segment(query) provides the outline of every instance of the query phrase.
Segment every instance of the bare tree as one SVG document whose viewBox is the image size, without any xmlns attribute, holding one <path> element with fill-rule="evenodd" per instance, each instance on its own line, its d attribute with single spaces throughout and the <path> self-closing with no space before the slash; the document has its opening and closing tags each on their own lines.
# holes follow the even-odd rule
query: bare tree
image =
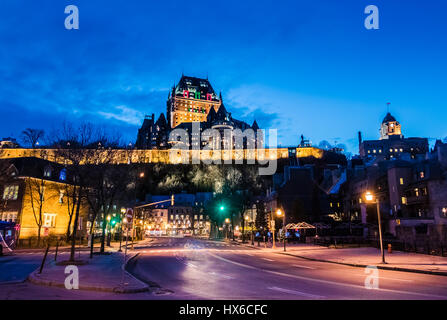
<svg viewBox="0 0 447 320">
<path fill-rule="evenodd" d="M 25 144 L 30 146 L 33 148 L 35 148 L 37 144 L 38 145 L 40 139 L 44 138 L 44 131 L 40 129 L 36 129 L 28 128 L 23 131 L 22 132 L 22 139 Z"/>
<path fill-rule="evenodd" d="M 112 148 L 119 144 L 115 141 L 110 141 L 107 136 L 106 131 L 87 123 L 76 127 L 69 123 L 65 122 L 55 136 L 56 140 L 51 144 L 57 149 L 56 156 L 59 160 L 66 164 L 67 176 L 72 186 L 67 191 L 67 206 L 70 218 L 70 225 L 67 232 L 72 241 L 71 250 L 70 261 L 74 261 L 76 235 L 78 227 L 80 211 L 81 206 L 84 201 L 89 204 L 92 214 L 90 234 L 92 234 L 95 221 L 99 213 L 102 213 L 103 225 L 105 224 L 106 214 L 104 211 L 106 199 L 110 202 L 110 194 L 105 194 L 104 188 L 115 185 L 113 184 L 114 175 L 104 171 L 101 167 L 115 162 L 116 155 Z M 93 240 L 91 244 L 93 247 Z"/>
</svg>

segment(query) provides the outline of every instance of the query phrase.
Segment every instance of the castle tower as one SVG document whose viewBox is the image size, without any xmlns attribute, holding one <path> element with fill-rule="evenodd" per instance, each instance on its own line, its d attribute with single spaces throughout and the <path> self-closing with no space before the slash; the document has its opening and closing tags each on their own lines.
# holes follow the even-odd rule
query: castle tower
<svg viewBox="0 0 447 320">
<path fill-rule="evenodd" d="M 178 84 L 172 88 L 172 91 L 168 98 L 167 105 L 167 120 L 169 125 L 172 129 L 182 123 L 201 122 L 207 121 L 207 115 L 213 107 L 216 113 L 221 104 L 221 100 L 217 95 L 207 79 L 196 78 L 182 75 L 182 76 Z"/>
<path fill-rule="evenodd" d="M 388 112 L 384 119 L 383 119 L 380 130 L 380 140 L 388 139 L 392 136 L 397 136 L 400 138 L 402 138 L 401 126 L 399 122 Z"/>
</svg>

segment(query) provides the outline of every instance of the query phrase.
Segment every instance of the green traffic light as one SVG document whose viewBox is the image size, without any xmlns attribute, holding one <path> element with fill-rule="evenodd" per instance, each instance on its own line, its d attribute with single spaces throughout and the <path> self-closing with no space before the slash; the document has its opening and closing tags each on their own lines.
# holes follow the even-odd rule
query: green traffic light
<svg viewBox="0 0 447 320">
<path fill-rule="evenodd" d="M 222 211 L 225 209 L 224 206 L 221 206 L 220 209 Z"/>
</svg>

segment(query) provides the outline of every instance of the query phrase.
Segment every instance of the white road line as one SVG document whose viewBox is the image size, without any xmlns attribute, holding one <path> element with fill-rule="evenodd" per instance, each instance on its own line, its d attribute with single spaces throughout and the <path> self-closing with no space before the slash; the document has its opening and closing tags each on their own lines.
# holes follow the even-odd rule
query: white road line
<svg viewBox="0 0 447 320">
<path fill-rule="evenodd" d="M 301 296 L 305 296 L 310 298 L 317 299 L 325 298 L 324 296 L 309 294 L 307 293 L 294 290 L 287 289 L 276 287 L 268 287 L 268 289 L 285 293 L 297 295 Z"/>
<path fill-rule="evenodd" d="M 266 258 L 261 258 L 264 260 L 271 262 L 275 261 L 274 260 Z"/>
<path fill-rule="evenodd" d="M 309 269 L 316 269 L 314 267 L 310 267 L 301 265 L 292 265 L 295 267 Z"/>
<path fill-rule="evenodd" d="M 279 272 L 276 271 L 263 269 L 252 266 L 245 264 L 236 262 L 219 256 L 215 254 L 209 253 L 212 256 L 220 260 L 240 266 L 245 268 L 257 270 L 277 275 L 286 277 L 308 281 L 327 284 L 347 287 L 359 289 L 363 289 L 367 290 L 364 285 L 358 285 L 338 282 L 327 280 L 318 279 Z M 387 289 L 376 289 L 374 290 L 392 293 L 404 294 L 416 296 L 423 296 L 441 299 L 446 299 L 447 296 L 438 295 L 425 293 L 412 292 L 399 290 Z"/>
</svg>

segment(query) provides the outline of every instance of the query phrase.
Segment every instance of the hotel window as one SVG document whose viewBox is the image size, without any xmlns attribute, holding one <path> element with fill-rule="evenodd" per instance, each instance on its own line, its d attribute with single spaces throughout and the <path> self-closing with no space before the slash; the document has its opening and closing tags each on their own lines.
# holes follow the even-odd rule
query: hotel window
<svg viewBox="0 0 447 320">
<path fill-rule="evenodd" d="M 51 228 L 55 227 L 56 223 L 56 214 L 54 214 L 44 213 L 43 218 L 43 227 Z"/>
<path fill-rule="evenodd" d="M 44 177 L 51 177 L 52 169 L 51 167 L 46 167 L 44 170 Z"/>
<path fill-rule="evenodd" d="M 3 194 L 3 200 L 17 200 L 18 196 L 18 192 L 19 186 L 17 185 L 9 185 L 5 187 Z"/>
<path fill-rule="evenodd" d="M 403 185 L 404 184 L 404 180 L 405 179 L 401 178 L 400 178 L 399 182 L 400 180 L 400 185 Z"/>
<path fill-rule="evenodd" d="M 402 204 L 407 204 L 407 200 L 406 197 L 402 197 L 401 202 L 402 200 Z"/>
</svg>

